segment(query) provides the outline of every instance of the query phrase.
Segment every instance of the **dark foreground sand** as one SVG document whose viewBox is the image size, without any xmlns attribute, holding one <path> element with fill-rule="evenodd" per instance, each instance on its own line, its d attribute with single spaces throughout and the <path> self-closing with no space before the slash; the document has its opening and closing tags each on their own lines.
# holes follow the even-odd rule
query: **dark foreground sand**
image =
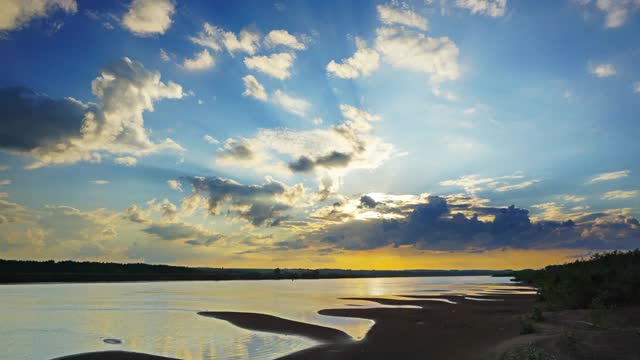
<svg viewBox="0 0 640 360">
<path fill-rule="evenodd" d="M 403 299 L 351 298 L 355 300 L 367 300 L 386 305 L 415 305 L 421 308 L 362 308 L 328 309 L 318 312 L 323 315 L 369 319 L 376 321 L 363 340 L 354 342 L 347 334 L 339 330 L 280 318 L 264 314 L 229 312 L 204 312 L 199 315 L 221 319 L 246 329 L 307 337 L 322 342 L 318 346 L 285 356 L 281 359 L 490 359 L 512 360 L 533 358 L 538 359 L 601 359 L 640 360 L 640 349 L 636 344 L 640 343 L 640 308 L 617 309 L 609 314 L 607 329 L 595 327 L 589 324 L 589 312 L 576 310 L 546 313 L 544 322 L 534 324 L 535 333 L 522 335 L 521 316 L 530 312 L 535 304 L 535 296 L 524 294 L 482 295 L 483 301 L 467 299 L 463 296 L 439 297 L 458 303 L 454 304 L 434 300 L 438 297 L 426 295 Z M 118 352 L 105 352 L 79 355 L 62 359 L 133 359 L 168 359 L 141 354 Z M 532 351 L 554 356 L 528 357 Z"/>
<path fill-rule="evenodd" d="M 331 309 L 319 311 L 322 315 L 355 317 L 374 320 L 375 323 L 362 341 L 345 344 L 324 344 L 283 357 L 286 359 L 393 359 L 476 359 L 491 358 L 489 354 L 495 345 L 519 335 L 520 327 L 517 315 L 529 311 L 534 301 L 534 297 L 530 295 L 501 295 L 499 296 L 486 296 L 486 299 L 502 301 L 480 301 L 466 300 L 463 296 L 443 297 L 458 304 L 435 301 L 433 296 L 414 297 L 410 300 L 375 299 L 359 298 L 354 300 L 370 300 L 386 305 L 418 305 L 422 308 L 370 308 Z"/>
</svg>

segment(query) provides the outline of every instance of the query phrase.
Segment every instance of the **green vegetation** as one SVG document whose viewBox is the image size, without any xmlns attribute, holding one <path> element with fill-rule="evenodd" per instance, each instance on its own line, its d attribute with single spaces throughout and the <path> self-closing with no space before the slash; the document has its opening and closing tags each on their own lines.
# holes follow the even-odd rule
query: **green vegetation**
<svg viewBox="0 0 640 360">
<path fill-rule="evenodd" d="M 537 322 L 541 322 L 545 320 L 542 310 L 539 306 L 535 306 L 532 311 L 531 318 L 533 321 Z"/>
<path fill-rule="evenodd" d="M 523 335 L 525 335 L 535 333 L 535 328 L 532 321 L 531 320 L 528 316 L 521 316 L 520 319 L 521 331 L 519 332 Z"/>
<path fill-rule="evenodd" d="M 552 307 L 569 308 L 590 308 L 595 310 L 593 320 L 603 324 L 607 309 L 614 305 L 635 304 L 640 303 L 640 250 L 625 252 L 613 252 L 593 255 L 589 260 L 578 260 L 569 264 L 548 266 L 540 270 L 525 270 L 513 272 L 516 281 L 522 281 L 533 285 L 537 287 L 540 300 Z"/>
</svg>

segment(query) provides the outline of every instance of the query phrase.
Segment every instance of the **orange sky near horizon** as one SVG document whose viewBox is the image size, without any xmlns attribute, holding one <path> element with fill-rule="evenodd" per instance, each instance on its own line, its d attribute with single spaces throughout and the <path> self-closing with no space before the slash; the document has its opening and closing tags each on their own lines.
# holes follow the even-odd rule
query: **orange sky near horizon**
<svg viewBox="0 0 640 360">
<path fill-rule="evenodd" d="M 550 265 L 571 262 L 581 256 L 588 257 L 589 251 L 577 249 L 523 250 L 514 249 L 496 250 L 475 253 L 454 251 L 417 251 L 410 247 L 387 247 L 373 250 L 359 251 L 344 251 L 331 255 L 319 256 L 303 252 L 298 253 L 294 256 L 284 256 L 274 253 L 261 255 L 244 260 L 232 260 L 221 263 L 214 263 L 200 262 L 181 265 L 238 268 L 328 268 L 362 270 L 414 270 L 418 269 L 457 270 L 485 269 L 490 270 L 540 268 Z"/>
</svg>

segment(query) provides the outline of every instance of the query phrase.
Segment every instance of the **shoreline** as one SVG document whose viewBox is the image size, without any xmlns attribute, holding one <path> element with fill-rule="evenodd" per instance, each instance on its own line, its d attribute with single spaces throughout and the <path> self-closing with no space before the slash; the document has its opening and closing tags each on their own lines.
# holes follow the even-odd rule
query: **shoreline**
<svg viewBox="0 0 640 360">
<path fill-rule="evenodd" d="M 317 359 L 397 359 L 500 360 L 526 358 L 532 353 L 545 355 L 539 359 L 571 359 L 594 358 L 612 360 L 635 360 L 640 358 L 640 349 L 635 345 L 640 338 L 640 307 L 632 306 L 612 310 L 608 316 L 609 327 L 597 327 L 589 323 L 590 310 L 560 310 L 543 312 L 544 320 L 533 323 L 531 332 L 523 331 L 523 316 L 530 321 L 533 308 L 536 304 L 536 295 L 519 293 L 503 294 L 485 294 L 470 297 L 466 295 L 414 295 L 410 298 L 356 297 L 347 299 L 375 302 L 380 305 L 411 305 L 416 307 L 350 307 L 319 310 L 319 315 L 366 319 L 374 322 L 363 339 L 355 340 L 341 330 L 259 313 L 243 312 L 200 312 L 199 315 L 218 319 L 248 330 L 304 337 L 318 341 L 318 345 L 279 357 L 278 360 Z M 76 354 L 57 358 L 54 360 L 122 360 L 167 360 L 171 357 L 122 351 L 107 351 Z"/>
<path fill-rule="evenodd" d="M 122 283 L 141 283 L 164 282 L 217 282 L 240 281 L 307 281 L 328 280 L 351 279 L 375 279 L 398 278 L 423 278 L 446 277 L 495 277 L 492 275 L 477 275 L 455 274 L 439 275 L 408 275 L 386 276 L 357 276 L 306 278 L 293 279 L 289 278 L 248 278 L 226 279 L 216 279 L 212 278 L 202 279 L 177 279 L 173 278 L 159 279 L 150 279 L 132 280 L 126 279 L 120 280 L 116 279 L 102 280 L 68 280 L 60 281 L 56 280 L 48 281 L 0 281 L 0 286 L 11 285 L 50 285 L 73 284 L 99 284 Z M 514 282 L 501 284 L 504 285 L 520 285 L 520 282 Z M 511 276 L 494 276 L 501 278 Z"/>
<path fill-rule="evenodd" d="M 517 316 L 528 311 L 535 301 L 535 295 L 519 294 L 504 295 L 483 295 L 487 299 L 503 299 L 503 301 L 491 301 L 485 302 L 465 299 L 465 295 L 455 296 L 421 296 L 410 299 L 396 299 L 368 297 L 348 298 L 354 300 L 372 301 L 382 305 L 412 305 L 420 308 L 349 308 L 327 309 L 319 310 L 319 314 L 329 316 L 361 318 L 375 321 L 373 325 L 361 341 L 342 344 L 323 344 L 283 356 L 278 359 L 387 359 L 395 357 L 406 359 L 491 359 L 488 355 L 495 345 L 519 335 L 519 324 Z"/>
<path fill-rule="evenodd" d="M 371 320 L 373 324 L 363 339 L 355 340 L 341 330 L 282 318 L 265 314 L 245 312 L 198 312 L 199 315 L 226 321 L 244 329 L 304 337 L 320 342 L 315 346 L 283 356 L 277 359 L 387 359 L 397 355 L 404 359 L 422 358 L 445 359 L 474 359 L 477 354 L 489 352 L 495 345 L 519 335 L 518 315 L 528 311 L 536 299 L 532 294 L 487 294 L 483 298 L 501 298 L 505 301 L 478 301 L 465 299 L 465 295 L 446 296 L 418 295 L 414 298 L 396 299 L 369 297 L 356 297 L 348 299 L 370 301 L 382 305 L 413 305 L 415 308 L 373 307 L 351 307 L 319 310 L 320 315 L 356 318 Z M 127 359 L 138 360 L 167 359 L 146 354 L 124 352 L 126 355 L 101 353 L 99 359 L 114 360 Z M 96 353 L 84 353 L 56 359 L 61 360 L 75 360 L 96 359 Z M 437 298 L 455 302 L 432 301 Z M 476 357 L 480 359 L 490 359 L 486 357 Z"/>
</svg>

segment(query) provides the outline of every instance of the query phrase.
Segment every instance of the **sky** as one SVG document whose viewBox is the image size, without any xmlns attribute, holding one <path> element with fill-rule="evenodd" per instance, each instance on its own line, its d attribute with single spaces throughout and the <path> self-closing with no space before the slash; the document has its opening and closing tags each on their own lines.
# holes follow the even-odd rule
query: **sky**
<svg viewBox="0 0 640 360">
<path fill-rule="evenodd" d="M 7 0 L 0 14 L 0 258 L 144 262 L 217 267 L 387 269 L 515 269 L 567 262 L 602 251 L 640 248 L 640 42 L 640 0 L 579 0 L 253 1 L 126 0 L 120 1 L 46 0 Z"/>
</svg>

